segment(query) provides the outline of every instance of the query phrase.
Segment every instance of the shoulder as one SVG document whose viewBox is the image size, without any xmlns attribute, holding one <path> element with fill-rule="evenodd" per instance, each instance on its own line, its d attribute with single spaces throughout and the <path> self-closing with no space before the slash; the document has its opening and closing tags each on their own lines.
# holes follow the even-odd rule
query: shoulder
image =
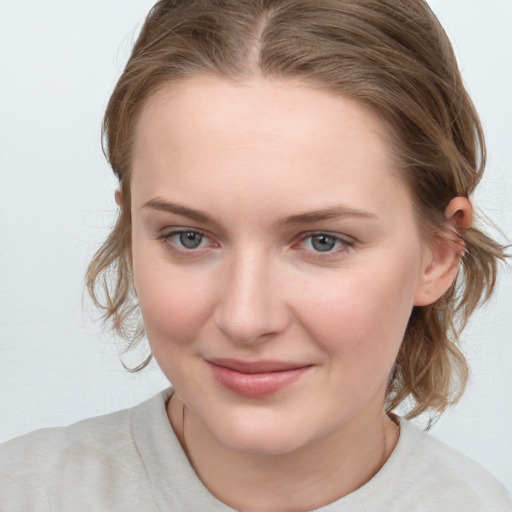
<svg viewBox="0 0 512 512">
<path fill-rule="evenodd" d="M 87 419 L 66 427 L 48 428 L 35 431 L 16 438 L 0 445 L 0 453 L 2 460 L 2 471 L 8 471 L 16 473 L 21 471 L 26 472 L 30 470 L 39 471 L 43 468 L 49 469 L 64 464 L 68 464 L 79 457 L 86 457 L 93 453 L 101 453 L 105 455 L 123 448 L 129 441 L 129 423 L 131 410 L 125 410 L 94 418 Z"/>
<path fill-rule="evenodd" d="M 60 503 L 63 507 L 86 501 L 90 511 L 96 506 L 94 500 L 107 491 L 113 497 L 118 489 L 120 495 L 127 494 L 126 489 L 136 489 L 144 484 L 145 472 L 144 464 L 139 455 L 137 445 L 133 437 L 134 418 L 143 416 L 162 404 L 165 391 L 138 406 L 102 416 L 87 419 L 66 427 L 42 429 L 19 437 L 0 445 L 0 504 L 12 504 L 7 510 L 50 510 L 54 503 Z"/>
<path fill-rule="evenodd" d="M 474 461 L 445 444 L 408 421 L 402 419 L 400 423 L 401 429 L 401 438 L 396 450 L 395 464 L 400 465 L 404 481 L 408 483 L 409 489 L 415 489 L 411 496 L 430 506 L 423 510 L 449 509 L 453 511 L 482 511 L 508 512 L 512 511 L 512 498 L 505 487 L 485 469 Z"/>
</svg>

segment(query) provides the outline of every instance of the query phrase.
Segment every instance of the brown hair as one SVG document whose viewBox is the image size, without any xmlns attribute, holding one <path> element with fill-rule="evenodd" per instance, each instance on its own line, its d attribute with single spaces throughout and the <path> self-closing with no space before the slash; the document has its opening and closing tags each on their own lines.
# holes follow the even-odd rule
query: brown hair
<svg viewBox="0 0 512 512">
<path fill-rule="evenodd" d="M 87 287 L 94 301 L 130 348 L 144 335 L 136 302 L 131 293 L 130 254 L 130 165 L 135 125 L 148 97 L 171 82 L 201 73 L 211 73 L 231 79 L 243 79 L 254 75 L 298 79 L 350 97 L 369 107 L 389 126 L 392 144 L 403 178 L 410 188 L 421 228 L 430 236 L 442 234 L 445 224 L 444 210 L 451 199 L 457 196 L 470 197 L 481 178 L 485 162 L 484 138 L 478 117 L 463 84 L 451 45 L 439 22 L 423 0 L 161 0 L 150 11 L 126 67 L 115 88 L 105 113 L 104 128 L 105 152 L 122 188 L 124 205 L 113 230 L 90 264 L 87 275 Z M 488 298 L 494 287 L 498 261 L 504 258 L 503 247 L 474 227 L 457 233 L 466 243 L 457 282 L 433 305 L 414 308 L 389 383 L 386 409 L 391 410 L 409 397 L 414 401 L 407 417 L 413 417 L 428 409 L 440 413 L 462 394 L 469 373 L 465 359 L 457 346 L 458 335 L 477 306 Z"/>
</svg>

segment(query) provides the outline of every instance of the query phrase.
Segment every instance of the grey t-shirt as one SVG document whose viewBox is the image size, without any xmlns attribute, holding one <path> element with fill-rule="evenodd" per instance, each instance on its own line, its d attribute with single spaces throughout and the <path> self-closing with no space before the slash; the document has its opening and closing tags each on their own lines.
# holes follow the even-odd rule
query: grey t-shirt
<svg viewBox="0 0 512 512">
<path fill-rule="evenodd" d="M 227 512 L 233 510 L 216 499 L 203 485 L 189 463 L 171 427 L 166 414 L 166 403 L 173 389 L 167 389 L 149 400 L 133 408 L 79 422 L 68 427 L 39 430 L 0 445 L 0 511 L 5 512 L 164 512 Z M 437 512 L 447 510 L 451 512 L 512 512 L 512 498 L 505 488 L 479 465 L 445 445 L 406 420 L 400 419 L 401 434 L 398 443 L 385 465 L 369 482 L 356 491 L 335 502 L 318 509 L 322 512 L 373 512 L 378 511 Z"/>
</svg>

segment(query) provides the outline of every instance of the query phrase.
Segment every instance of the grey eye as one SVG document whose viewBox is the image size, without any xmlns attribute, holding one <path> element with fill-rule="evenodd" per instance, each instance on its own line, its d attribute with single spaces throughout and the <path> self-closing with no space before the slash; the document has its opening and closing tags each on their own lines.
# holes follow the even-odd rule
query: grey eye
<svg viewBox="0 0 512 512">
<path fill-rule="evenodd" d="M 190 231 L 192 232 L 183 232 L 179 234 L 179 241 L 182 246 L 188 249 L 195 249 L 201 245 L 203 239 L 203 235 L 199 233 Z"/>
<path fill-rule="evenodd" d="M 319 234 L 311 236 L 311 242 L 312 246 L 316 251 L 321 252 L 326 252 L 330 251 L 335 248 L 336 244 L 339 240 L 337 238 L 329 235 L 323 234 Z"/>
</svg>

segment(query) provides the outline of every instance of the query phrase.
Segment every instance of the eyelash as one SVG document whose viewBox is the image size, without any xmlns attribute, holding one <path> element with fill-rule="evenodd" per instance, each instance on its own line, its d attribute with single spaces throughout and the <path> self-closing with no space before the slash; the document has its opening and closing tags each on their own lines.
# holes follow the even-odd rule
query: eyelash
<svg viewBox="0 0 512 512">
<path fill-rule="evenodd" d="M 333 250 L 323 251 L 319 251 L 304 249 L 311 254 L 311 257 L 317 259 L 328 258 L 347 251 L 356 245 L 356 241 L 352 238 L 342 236 L 328 232 L 320 231 L 308 233 L 301 235 L 300 240 L 294 244 L 294 248 L 309 241 L 312 245 L 314 237 L 325 237 L 331 239 L 339 247 Z M 166 247 L 178 256 L 187 257 L 199 256 L 198 252 L 204 248 L 192 248 L 178 247 L 179 242 L 173 242 L 172 239 L 183 234 L 191 234 L 198 235 L 202 238 L 200 243 L 209 238 L 207 234 L 200 230 L 191 228 L 181 228 L 163 233 L 157 237 Z"/>
<path fill-rule="evenodd" d="M 331 239 L 338 246 L 336 249 L 325 251 L 308 250 L 313 256 L 309 256 L 317 259 L 328 258 L 345 252 L 354 247 L 356 243 L 354 239 L 347 236 L 343 237 L 337 234 L 330 233 L 330 232 L 319 231 L 317 232 L 308 233 L 302 237 L 297 245 L 300 245 L 308 242 L 312 245 L 315 237 L 325 237 Z"/>
<path fill-rule="evenodd" d="M 165 232 L 159 235 L 158 238 L 165 246 L 168 249 L 178 256 L 186 257 L 190 257 L 199 256 L 199 254 L 193 254 L 198 252 L 203 248 L 192 248 L 178 247 L 178 242 L 173 242 L 173 238 L 179 236 L 183 234 L 193 234 L 198 235 L 202 237 L 201 243 L 205 238 L 209 238 L 207 234 L 199 230 L 190 228 L 182 228 L 178 229 L 175 229 L 169 232 Z"/>
</svg>

